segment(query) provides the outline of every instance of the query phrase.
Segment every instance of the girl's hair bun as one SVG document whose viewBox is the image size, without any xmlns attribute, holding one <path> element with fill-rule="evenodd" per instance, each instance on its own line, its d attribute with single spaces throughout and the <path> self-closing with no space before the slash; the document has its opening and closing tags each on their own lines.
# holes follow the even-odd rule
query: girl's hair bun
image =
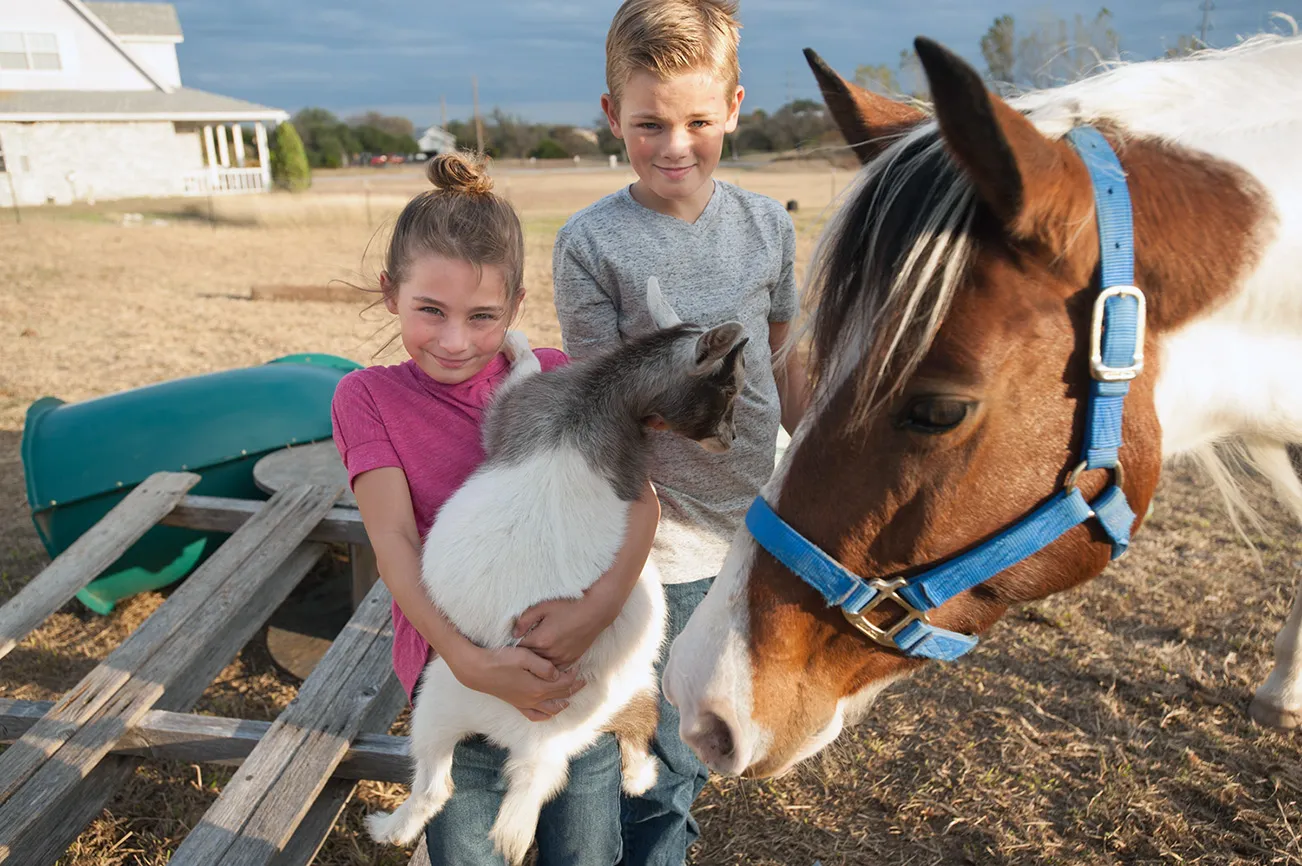
<svg viewBox="0 0 1302 866">
<path fill-rule="evenodd" d="M 493 182 L 486 172 L 483 162 L 474 154 L 462 152 L 450 152 L 430 158 L 426 170 L 427 179 L 438 189 L 450 193 L 462 193 L 470 195 L 488 195 L 492 190 Z"/>
</svg>

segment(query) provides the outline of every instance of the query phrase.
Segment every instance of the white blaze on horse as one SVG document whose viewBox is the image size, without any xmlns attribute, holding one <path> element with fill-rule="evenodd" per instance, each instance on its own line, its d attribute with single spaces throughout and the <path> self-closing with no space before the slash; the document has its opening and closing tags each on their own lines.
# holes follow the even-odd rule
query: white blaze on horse
<svg viewBox="0 0 1302 866">
<path fill-rule="evenodd" d="M 1011 606 L 1071 588 L 1097 575 L 1140 525 L 1166 457 L 1190 453 L 1214 464 L 1218 443 L 1237 445 L 1302 520 L 1302 489 L 1285 447 L 1302 439 L 1302 38 L 1261 37 L 1226 51 L 1124 66 L 1075 84 L 1006 102 L 990 94 L 973 68 L 933 41 L 915 43 L 934 97 L 935 118 L 848 84 L 807 51 L 830 109 L 865 165 L 821 248 L 814 284 L 815 399 L 777 471 L 739 531 L 715 585 L 672 648 L 663 688 L 682 714 L 682 736 L 716 771 L 760 776 L 779 773 L 828 744 L 889 684 L 930 659 L 954 659 Z M 1291 728 L 1302 722 L 1302 602 L 1297 602 L 1278 636 L 1275 667 L 1252 701 L 1252 716 L 1266 725 Z"/>
</svg>

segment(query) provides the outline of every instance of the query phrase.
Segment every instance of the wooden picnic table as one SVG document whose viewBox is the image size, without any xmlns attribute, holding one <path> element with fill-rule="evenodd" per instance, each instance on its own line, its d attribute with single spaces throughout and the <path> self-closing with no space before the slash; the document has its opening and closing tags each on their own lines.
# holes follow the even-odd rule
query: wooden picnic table
<svg viewBox="0 0 1302 866">
<path fill-rule="evenodd" d="M 0 700 L 0 742 L 13 743 L 0 756 L 0 864 L 51 865 L 134 773 L 144 756 L 221 763 L 242 761 L 240 770 L 171 858 L 174 864 L 289 866 L 310 863 L 353 791 L 356 778 L 395 778 L 402 770 L 405 741 L 385 735 L 406 699 L 391 669 L 390 597 L 381 581 L 374 584 L 288 708 L 272 724 L 192 715 L 186 712 L 326 551 L 326 542 L 366 543 L 357 510 L 335 506 L 344 486 L 297 484 L 281 489 L 266 502 L 186 495 L 200 477 L 189 473 L 158 473 L 143 482 L 0 609 L 0 658 L 133 545 L 153 525 L 162 523 L 233 534 L 129 636 L 58 702 Z"/>
<path fill-rule="evenodd" d="M 379 577 L 373 550 L 368 544 L 348 543 L 351 572 L 351 589 L 330 582 L 291 597 L 268 625 L 267 638 L 268 649 L 277 664 L 304 680 L 324 655 L 335 635 L 365 597 Z M 306 484 L 343 487 L 343 491 L 336 503 L 337 507 L 357 509 L 356 500 L 347 484 L 347 474 L 333 441 L 322 441 L 279 449 L 258 460 L 253 469 L 254 482 L 261 490 L 272 494 L 295 485 Z"/>
</svg>

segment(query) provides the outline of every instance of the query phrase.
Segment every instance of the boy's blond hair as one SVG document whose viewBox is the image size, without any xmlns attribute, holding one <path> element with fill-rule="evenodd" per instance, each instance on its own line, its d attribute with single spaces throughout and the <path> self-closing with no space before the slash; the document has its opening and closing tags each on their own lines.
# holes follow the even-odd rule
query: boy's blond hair
<svg viewBox="0 0 1302 866">
<path fill-rule="evenodd" d="M 615 14 L 606 42 L 606 71 L 608 94 L 618 107 L 624 86 L 634 72 L 645 71 L 664 79 L 687 72 L 707 72 L 725 83 L 729 101 L 739 82 L 738 46 L 740 25 L 736 19 L 738 4 L 735 0 L 626 0 Z"/>
</svg>

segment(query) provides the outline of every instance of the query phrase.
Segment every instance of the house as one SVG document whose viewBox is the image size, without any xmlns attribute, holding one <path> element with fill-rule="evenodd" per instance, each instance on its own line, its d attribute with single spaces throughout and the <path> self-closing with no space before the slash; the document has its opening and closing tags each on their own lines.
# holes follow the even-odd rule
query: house
<svg viewBox="0 0 1302 866">
<path fill-rule="evenodd" d="M 456 150 L 456 137 L 440 126 L 431 126 L 425 130 L 418 140 L 419 151 L 425 158 Z"/>
<path fill-rule="evenodd" d="M 271 188 L 266 128 L 289 118 L 285 111 L 183 86 L 175 49 L 184 37 L 172 4 L 136 2 L 85 2 L 73 0 L 0 0 L 0 206 L 58 204 L 99 199 L 262 192 Z M 255 137 L 256 166 L 246 151 L 243 129 L 250 124 Z"/>
</svg>

